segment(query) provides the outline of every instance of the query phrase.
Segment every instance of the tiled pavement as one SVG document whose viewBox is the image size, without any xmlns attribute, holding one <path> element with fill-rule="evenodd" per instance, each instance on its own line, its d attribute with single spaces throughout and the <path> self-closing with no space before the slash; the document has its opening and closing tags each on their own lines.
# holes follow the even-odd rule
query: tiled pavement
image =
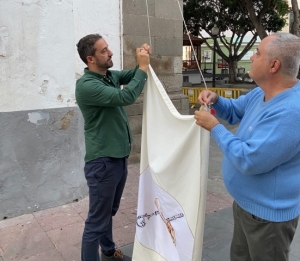
<svg viewBox="0 0 300 261">
<path fill-rule="evenodd" d="M 81 237 L 88 208 L 88 199 L 84 198 L 78 202 L 17 217 L 2 221 L 0 221 L 0 261 L 79 261 L 80 257 Z M 204 240 L 202 261 L 229 261 L 229 250 L 233 227 L 232 213 L 231 210 L 232 199 L 227 193 L 222 183 L 220 167 L 221 157 L 221 153 L 216 146 L 213 140 L 211 140 L 208 184 Z M 137 199 L 139 171 L 139 164 L 129 165 L 129 173 L 127 182 L 122 199 L 120 208 L 114 220 L 114 227 L 113 231 L 116 244 L 119 247 L 127 254 L 131 255 L 132 251 L 135 229 L 135 223 Z M 300 228 L 298 230 L 292 246 L 290 261 L 300 261 Z"/>
</svg>

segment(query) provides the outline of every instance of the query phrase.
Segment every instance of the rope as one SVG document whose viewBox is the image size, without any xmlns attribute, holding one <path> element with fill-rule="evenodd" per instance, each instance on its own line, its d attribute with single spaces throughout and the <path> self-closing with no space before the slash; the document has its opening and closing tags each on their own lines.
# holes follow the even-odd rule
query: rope
<svg viewBox="0 0 300 261">
<path fill-rule="evenodd" d="M 179 7 L 179 9 L 181 13 L 182 18 L 184 23 L 185 29 L 187 33 L 192 49 L 193 52 L 195 56 L 198 69 L 200 73 L 200 81 L 202 76 L 202 78 L 206 89 L 207 91 L 207 87 L 206 82 L 204 78 L 199 65 L 197 56 L 196 55 L 194 47 L 190 37 L 190 33 L 187 28 L 186 22 L 185 22 L 182 10 L 180 4 L 179 0 L 177 0 Z"/>
<path fill-rule="evenodd" d="M 148 5 L 148 1 L 146 0 L 147 15 L 148 23 L 149 37 L 149 43 L 150 47 L 152 47 L 151 40 L 150 24 L 149 15 Z"/>
</svg>

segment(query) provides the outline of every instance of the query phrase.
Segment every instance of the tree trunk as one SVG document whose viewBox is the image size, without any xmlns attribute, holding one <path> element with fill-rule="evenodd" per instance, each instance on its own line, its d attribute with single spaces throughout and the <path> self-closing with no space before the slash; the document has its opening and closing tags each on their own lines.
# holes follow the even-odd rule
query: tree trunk
<svg viewBox="0 0 300 261">
<path fill-rule="evenodd" d="M 292 7 L 294 18 L 293 25 L 292 23 L 291 33 L 298 36 L 299 38 L 300 36 L 300 19 L 299 8 L 297 0 L 292 0 L 291 3 L 292 3 Z"/>
<path fill-rule="evenodd" d="M 230 60 L 228 64 L 229 70 L 229 83 L 234 83 L 238 82 L 236 80 L 237 76 L 236 78 L 237 72 L 236 74 L 237 68 L 237 60 Z"/>
<path fill-rule="evenodd" d="M 263 16 L 271 2 L 270 0 L 265 0 L 264 3 L 264 7 L 261 14 L 260 13 L 260 17 L 258 17 L 254 9 L 254 6 L 252 1 L 248 0 L 244 0 L 243 2 L 249 14 L 249 17 L 251 21 L 257 32 L 257 33 L 261 40 L 266 37 L 268 36 L 261 22 L 261 17 Z M 294 0 L 296 1 L 298 0 Z"/>
<path fill-rule="evenodd" d="M 268 35 L 265 30 L 260 21 L 258 20 L 254 20 L 252 21 L 254 26 L 256 29 L 258 35 L 261 40 L 268 36 Z"/>
</svg>

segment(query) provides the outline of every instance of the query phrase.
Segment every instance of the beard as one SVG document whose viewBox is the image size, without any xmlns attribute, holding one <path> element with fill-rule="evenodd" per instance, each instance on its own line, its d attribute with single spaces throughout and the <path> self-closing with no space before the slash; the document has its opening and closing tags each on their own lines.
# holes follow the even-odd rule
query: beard
<svg viewBox="0 0 300 261">
<path fill-rule="evenodd" d="M 96 63 L 97 67 L 101 70 L 105 69 L 106 70 L 112 67 L 113 66 L 113 62 L 111 58 L 109 60 L 105 61 L 101 61 L 98 59 L 96 59 Z"/>
</svg>

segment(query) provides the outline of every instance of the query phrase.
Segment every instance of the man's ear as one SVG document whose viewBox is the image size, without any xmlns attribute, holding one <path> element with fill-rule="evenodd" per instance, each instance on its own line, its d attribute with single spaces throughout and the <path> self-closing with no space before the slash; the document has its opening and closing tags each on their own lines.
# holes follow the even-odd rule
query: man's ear
<svg viewBox="0 0 300 261">
<path fill-rule="evenodd" d="M 92 56 L 88 56 L 86 57 L 88 64 L 93 64 L 95 61 L 94 57 Z"/>
<path fill-rule="evenodd" d="M 271 73 L 275 73 L 279 70 L 281 66 L 281 62 L 280 61 L 276 59 L 272 59 L 270 62 L 270 71 Z"/>
</svg>

